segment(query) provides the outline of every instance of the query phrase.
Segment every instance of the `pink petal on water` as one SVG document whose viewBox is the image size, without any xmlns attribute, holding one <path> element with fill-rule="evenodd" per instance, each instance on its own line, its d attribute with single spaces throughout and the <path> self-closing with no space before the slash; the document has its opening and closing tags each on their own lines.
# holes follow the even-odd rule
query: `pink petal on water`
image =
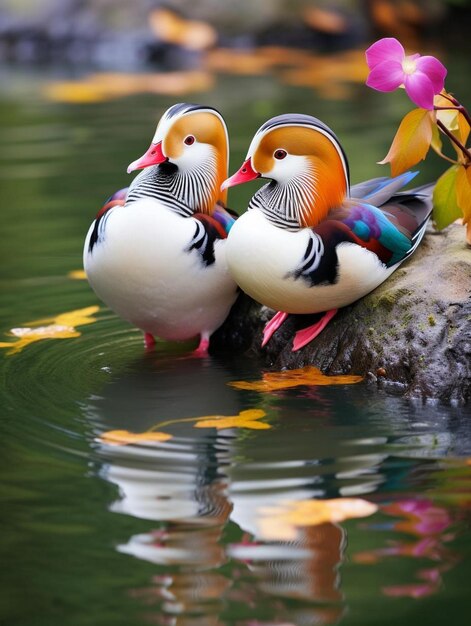
<svg viewBox="0 0 471 626">
<path fill-rule="evenodd" d="M 370 69 L 374 68 L 381 62 L 389 60 L 389 61 L 393 60 L 401 63 L 405 56 L 405 52 L 403 47 L 397 39 L 393 38 L 382 38 L 370 46 L 365 52 L 367 64 Z"/>
<path fill-rule="evenodd" d="M 391 60 L 387 60 L 376 65 L 371 71 L 367 79 L 366 84 L 370 87 L 379 91 L 386 92 L 392 91 L 398 88 L 404 81 L 404 73 L 400 62 Z"/>
<path fill-rule="evenodd" d="M 433 85 L 434 93 L 437 94 L 441 92 L 444 86 L 445 78 L 447 74 L 447 69 L 439 60 L 432 56 L 422 56 L 416 60 L 416 65 L 417 71 L 421 72 L 427 75 Z"/>
<path fill-rule="evenodd" d="M 404 83 L 407 95 L 420 108 L 432 110 L 433 109 L 434 89 L 433 83 L 428 76 L 420 71 L 417 71 L 413 74 L 404 76 Z"/>
</svg>

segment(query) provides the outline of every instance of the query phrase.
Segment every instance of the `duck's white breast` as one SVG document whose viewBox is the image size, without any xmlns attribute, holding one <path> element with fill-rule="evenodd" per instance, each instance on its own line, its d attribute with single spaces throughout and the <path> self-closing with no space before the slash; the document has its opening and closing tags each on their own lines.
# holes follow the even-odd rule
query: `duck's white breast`
<svg viewBox="0 0 471 626">
<path fill-rule="evenodd" d="M 186 339 L 203 332 L 212 332 L 223 322 L 236 296 L 236 287 L 228 271 L 224 248 L 225 240 L 217 241 L 215 245 L 216 262 L 208 266 L 203 263 L 201 256 L 196 250 L 187 251 L 195 232 L 197 222 L 192 218 L 183 217 L 161 205 L 152 199 L 142 199 L 129 206 L 113 208 L 106 218 L 102 240 L 95 244 L 91 253 L 89 247 L 93 224 L 86 238 L 84 253 L 84 267 L 91 285 L 99 297 L 119 315 L 145 331 L 167 339 Z"/>
<path fill-rule="evenodd" d="M 235 280 L 244 291 L 259 302 L 274 309 L 292 313 L 314 313 L 348 305 L 371 291 L 385 280 L 398 267 L 386 268 L 375 254 L 355 244 L 343 243 L 337 246 L 338 266 L 338 279 L 334 284 L 310 285 L 303 277 L 295 278 L 292 274 L 302 263 L 310 237 L 308 229 L 289 231 L 275 226 L 267 220 L 261 211 L 254 209 L 245 213 L 235 222 L 228 237 L 226 253 L 230 271 Z"/>
</svg>

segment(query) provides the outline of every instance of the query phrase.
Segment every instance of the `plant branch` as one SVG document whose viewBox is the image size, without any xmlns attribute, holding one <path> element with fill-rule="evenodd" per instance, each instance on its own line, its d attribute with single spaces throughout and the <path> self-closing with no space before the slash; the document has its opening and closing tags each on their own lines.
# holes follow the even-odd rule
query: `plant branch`
<svg viewBox="0 0 471 626">
<path fill-rule="evenodd" d="M 437 125 L 444 134 L 448 136 L 451 141 L 462 151 L 466 158 L 469 164 L 471 161 L 471 152 L 456 138 L 440 120 L 437 120 Z"/>
<path fill-rule="evenodd" d="M 442 93 L 440 95 L 449 101 L 454 106 L 448 109 L 454 109 L 461 113 L 465 118 L 471 127 L 471 117 L 466 108 L 455 98 L 446 94 Z M 449 107 L 444 107 L 434 106 L 434 110 L 445 110 Z"/>
</svg>

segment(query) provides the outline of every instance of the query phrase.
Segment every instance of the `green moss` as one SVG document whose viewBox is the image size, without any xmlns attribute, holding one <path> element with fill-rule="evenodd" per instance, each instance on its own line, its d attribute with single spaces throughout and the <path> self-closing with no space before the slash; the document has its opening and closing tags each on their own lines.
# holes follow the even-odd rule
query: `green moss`
<svg viewBox="0 0 471 626">
<path fill-rule="evenodd" d="M 403 297 L 411 294 L 411 290 L 404 288 L 400 288 L 402 289 L 391 290 L 378 294 L 374 294 L 369 297 L 368 305 L 374 309 L 380 306 L 385 309 L 389 311 L 393 308 L 396 303 Z"/>
</svg>

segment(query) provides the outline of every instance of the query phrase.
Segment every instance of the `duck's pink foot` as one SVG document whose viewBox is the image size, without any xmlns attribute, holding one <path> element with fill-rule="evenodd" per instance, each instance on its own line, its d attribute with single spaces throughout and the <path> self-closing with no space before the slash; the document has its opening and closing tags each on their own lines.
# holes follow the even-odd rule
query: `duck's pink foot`
<svg viewBox="0 0 471 626">
<path fill-rule="evenodd" d="M 261 346 L 264 347 L 268 342 L 271 338 L 274 333 L 282 324 L 286 319 L 288 317 L 288 313 L 282 312 L 281 311 L 276 313 L 273 317 L 265 326 L 263 332 L 263 338 Z"/>
<path fill-rule="evenodd" d="M 155 348 L 156 343 L 154 338 L 152 334 L 146 332 L 145 334 L 144 332 L 144 341 L 145 347 L 147 350 L 151 350 Z"/>
<path fill-rule="evenodd" d="M 209 341 L 209 337 L 205 335 L 202 335 L 198 346 L 194 352 L 192 354 L 196 357 L 204 357 L 208 356 Z"/>
<path fill-rule="evenodd" d="M 316 337 L 318 336 L 336 314 L 339 309 L 332 309 L 325 313 L 318 322 L 308 327 L 297 332 L 294 338 L 292 352 L 296 351 L 308 344 Z"/>
</svg>

